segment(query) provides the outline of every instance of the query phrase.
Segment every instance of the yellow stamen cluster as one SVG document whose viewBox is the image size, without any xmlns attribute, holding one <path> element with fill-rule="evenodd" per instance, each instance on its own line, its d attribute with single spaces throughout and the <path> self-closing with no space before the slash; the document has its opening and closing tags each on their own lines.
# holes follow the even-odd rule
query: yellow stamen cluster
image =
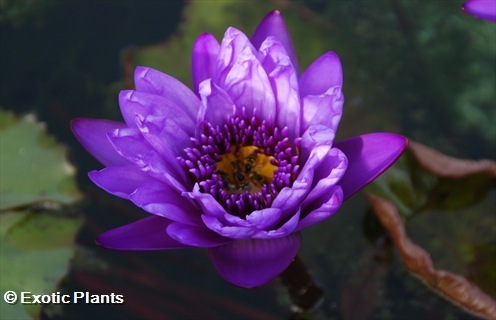
<svg viewBox="0 0 496 320">
<path fill-rule="evenodd" d="M 225 190 L 230 193 L 241 193 L 247 191 L 251 193 L 260 191 L 263 185 L 271 183 L 274 176 L 274 171 L 278 169 L 274 162 L 273 157 L 263 154 L 258 147 L 252 145 L 248 146 L 232 146 L 230 152 L 223 153 L 217 163 L 217 173 L 224 182 Z"/>
</svg>

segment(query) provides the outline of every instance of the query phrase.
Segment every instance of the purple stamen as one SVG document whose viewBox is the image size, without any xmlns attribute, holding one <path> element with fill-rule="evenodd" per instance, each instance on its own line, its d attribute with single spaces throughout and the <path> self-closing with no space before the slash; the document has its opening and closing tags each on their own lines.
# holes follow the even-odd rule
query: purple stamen
<svg viewBox="0 0 496 320">
<path fill-rule="evenodd" d="M 204 130 L 199 139 L 192 138 L 193 147 L 185 149 L 185 156 L 178 159 L 200 186 L 200 191 L 211 194 L 229 213 L 244 218 L 253 211 L 270 207 L 274 199 L 283 188 L 291 186 L 299 172 L 297 146 L 292 144 L 289 139 L 287 126 L 283 128 L 273 127 L 255 117 L 250 118 L 237 116 L 228 120 L 226 124 L 215 126 L 209 123 L 205 123 Z M 252 154 L 246 155 L 248 149 Z M 270 173 L 272 166 L 274 170 Z"/>
</svg>

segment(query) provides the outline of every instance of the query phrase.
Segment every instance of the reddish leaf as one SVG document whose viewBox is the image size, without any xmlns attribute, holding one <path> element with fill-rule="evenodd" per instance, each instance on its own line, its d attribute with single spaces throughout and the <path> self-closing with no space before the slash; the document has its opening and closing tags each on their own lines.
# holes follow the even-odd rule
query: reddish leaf
<svg viewBox="0 0 496 320">
<path fill-rule="evenodd" d="M 404 225 L 396 207 L 389 201 L 373 195 L 368 194 L 368 198 L 378 218 L 390 235 L 406 267 L 430 287 L 449 300 L 465 309 L 469 312 L 482 317 L 490 319 L 496 319 L 496 301 L 482 291 L 475 285 L 463 277 L 444 270 L 436 270 L 430 257 L 429 253 L 419 246 L 412 242 L 406 233 Z"/>
<path fill-rule="evenodd" d="M 422 167 L 428 171 L 440 177 L 459 179 L 476 174 L 487 174 L 493 177 L 496 177 L 496 162 L 491 160 L 483 159 L 478 161 L 454 158 L 441 153 L 438 151 L 414 141 L 410 140 L 408 148 Z"/>
</svg>

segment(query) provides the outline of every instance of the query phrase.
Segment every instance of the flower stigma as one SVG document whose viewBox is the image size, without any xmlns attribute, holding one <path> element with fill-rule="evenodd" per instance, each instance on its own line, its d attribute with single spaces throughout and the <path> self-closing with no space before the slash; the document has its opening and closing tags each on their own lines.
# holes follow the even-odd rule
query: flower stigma
<svg viewBox="0 0 496 320">
<path fill-rule="evenodd" d="M 199 139 L 192 137 L 193 147 L 185 149 L 185 157 L 179 157 L 180 161 L 198 184 L 200 192 L 211 194 L 224 208 L 228 213 L 244 218 L 252 212 L 270 207 L 274 199 L 283 188 L 291 186 L 299 172 L 297 143 L 291 144 L 288 135 L 287 126 L 282 129 L 267 124 L 265 120 L 261 120 L 256 117 L 234 116 L 222 125 L 214 125 L 208 122 L 204 123 L 204 129 Z"/>
</svg>

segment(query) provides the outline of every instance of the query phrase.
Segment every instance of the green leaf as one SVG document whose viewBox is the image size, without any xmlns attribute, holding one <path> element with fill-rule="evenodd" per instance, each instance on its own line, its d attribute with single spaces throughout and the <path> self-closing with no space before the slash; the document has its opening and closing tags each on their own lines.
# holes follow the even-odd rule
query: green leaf
<svg viewBox="0 0 496 320">
<path fill-rule="evenodd" d="M 436 151 L 412 141 L 410 146 L 396 163 L 382 175 L 367 187 L 368 192 L 393 202 L 404 218 L 412 216 L 417 212 L 429 209 L 439 210 L 458 209 L 466 208 L 479 202 L 484 199 L 489 190 L 496 186 L 496 180 L 494 172 L 489 172 L 495 165 L 486 160 L 478 162 L 452 158 L 441 154 Z"/>
<path fill-rule="evenodd" d="M 72 203 L 81 197 L 74 180 L 75 169 L 66 159 L 66 150 L 51 137 L 47 135 L 44 126 L 36 121 L 33 116 L 29 115 L 19 119 L 11 113 L 0 109 L 0 174 L 2 181 L 0 188 L 0 210 L 26 206 L 45 201 L 51 201 L 64 204 Z"/>
<path fill-rule="evenodd" d="M 62 210 L 54 211 L 47 208 L 61 208 L 61 205 L 73 203 L 81 197 L 74 180 L 75 170 L 66 160 L 66 150 L 51 137 L 47 135 L 44 126 L 36 121 L 31 114 L 20 119 L 12 113 L 0 109 L 0 174 L 2 181 L 0 188 L 0 279 L 0 289 L 2 293 L 11 290 L 17 293 L 19 298 L 22 292 L 36 294 L 50 294 L 56 291 L 57 285 L 67 272 L 74 253 L 74 242 L 75 236 L 83 220 Z M 9 305 L 2 298 L 0 319 L 11 319 L 39 318 L 42 306 L 38 304 L 23 305 L 20 303 Z"/>
<path fill-rule="evenodd" d="M 82 219 L 75 217 L 70 217 L 65 213 L 44 211 L 36 212 L 27 211 L 13 211 L 3 212 L 0 216 L 0 251 L 1 255 L 0 264 L 0 292 L 5 292 L 11 290 L 15 292 L 20 296 L 21 292 L 30 292 L 34 294 L 50 294 L 55 292 L 58 284 L 68 271 L 69 264 L 74 252 L 74 239 L 77 231 L 82 223 Z M 1 311 L 0 318 L 5 319 L 15 319 L 38 318 L 42 305 L 23 305 L 19 303 L 10 305 L 2 299 L 0 306 Z"/>
<path fill-rule="evenodd" d="M 71 243 L 81 224 L 80 220 L 62 216 L 62 214 L 31 213 L 8 230 L 6 236 L 11 244 L 17 247 L 24 249 L 41 250 L 58 248 L 66 246 Z"/>
</svg>

